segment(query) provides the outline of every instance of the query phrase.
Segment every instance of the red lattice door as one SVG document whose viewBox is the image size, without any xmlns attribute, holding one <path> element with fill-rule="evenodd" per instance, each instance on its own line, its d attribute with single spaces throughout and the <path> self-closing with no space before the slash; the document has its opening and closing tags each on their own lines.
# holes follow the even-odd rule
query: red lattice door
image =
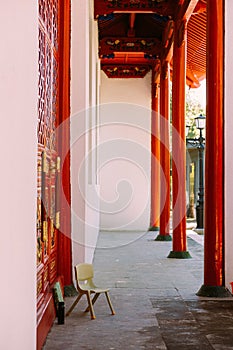
<svg viewBox="0 0 233 350">
<path fill-rule="evenodd" d="M 57 152 L 56 128 L 59 123 L 58 106 L 59 108 L 59 52 L 60 48 L 59 41 L 59 0 L 39 0 L 39 68 L 38 111 L 38 186 L 37 209 L 37 303 L 38 327 L 47 310 L 48 306 L 52 301 L 51 287 L 57 276 L 57 230 L 59 226 L 58 190 L 59 166 L 60 161 Z"/>
</svg>

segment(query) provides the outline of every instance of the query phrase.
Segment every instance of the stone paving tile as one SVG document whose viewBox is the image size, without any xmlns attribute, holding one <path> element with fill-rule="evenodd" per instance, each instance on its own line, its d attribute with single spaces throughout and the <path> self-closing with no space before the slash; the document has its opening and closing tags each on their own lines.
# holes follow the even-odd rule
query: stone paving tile
<svg viewBox="0 0 233 350">
<path fill-rule="evenodd" d="M 153 232 L 146 233 L 140 232 L 124 232 L 110 233 L 104 232 L 100 234 L 94 260 L 95 280 L 96 284 L 111 287 L 110 296 L 117 315 L 112 316 L 104 295 L 99 298 L 94 307 L 97 319 L 91 321 L 89 313 L 84 313 L 87 303 L 84 296 L 63 325 L 58 325 L 56 320 L 47 338 L 44 350 L 58 350 L 62 349 L 73 350 L 136 350 L 145 349 L 152 350 L 156 349 L 163 350 L 224 350 L 233 349 L 233 306 L 232 299 L 226 300 L 204 300 L 195 295 L 203 281 L 203 246 L 188 237 L 188 246 L 192 259 L 168 259 L 167 256 L 172 248 L 172 242 L 159 242 L 153 241 L 157 234 Z M 65 298 L 66 311 L 73 301 L 74 297 Z"/>
</svg>

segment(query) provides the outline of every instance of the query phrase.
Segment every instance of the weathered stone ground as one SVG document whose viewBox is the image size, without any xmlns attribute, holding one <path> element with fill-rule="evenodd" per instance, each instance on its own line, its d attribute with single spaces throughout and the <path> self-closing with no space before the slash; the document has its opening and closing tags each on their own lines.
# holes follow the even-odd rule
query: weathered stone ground
<svg viewBox="0 0 233 350">
<path fill-rule="evenodd" d="M 95 305 L 96 320 L 91 320 L 89 313 L 84 313 L 87 303 L 84 296 L 63 325 L 58 325 L 56 320 L 47 340 L 43 350 L 58 350 L 62 349 L 71 350 L 124 350 L 128 349 L 193 350 L 206 350 L 210 349 L 221 350 L 233 349 L 233 298 L 221 299 L 198 298 L 195 294 L 203 283 L 203 250 L 202 237 L 198 236 L 196 241 L 195 234 L 190 232 L 188 239 L 188 249 L 193 259 L 170 259 L 166 257 L 172 249 L 172 242 L 155 242 L 156 232 L 104 232 L 100 234 L 94 260 L 95 278 L 96 285 L 109 286 L 112 303 L 116 311 L 116 315 L 112 316 L 104 295 L 100 296 Z M 65 302 L 67 311 L 75 297 L 66 297 Z"/>
</svg>

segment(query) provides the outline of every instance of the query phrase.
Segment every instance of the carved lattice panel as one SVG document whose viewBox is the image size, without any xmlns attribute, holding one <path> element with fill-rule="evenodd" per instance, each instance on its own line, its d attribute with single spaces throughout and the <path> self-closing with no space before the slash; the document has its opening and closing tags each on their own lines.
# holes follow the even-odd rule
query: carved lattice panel
<svg viewBox="0 0 233 350">
<path fill-rule="evenodd" d="M 56 126 L 56 120 L 58 117 L 58 84 L 59 70 L 58 31 L 58 17 L 59 9 L 57 0 L 49 0 L 51 1 L 40 0 L 39 3 L 39 90 L 38 113 L 38 143 L 51 150 L 54 150 L 56 146 L 55 143 L 54 134 Z"/>
<path fill-rule="evenodd" d="M 53 45 L 56 50 L 58 49 L 58 15 L 59 7 L 58 0 L 54 0 L 53 4 L 52 13 L 52 30 L 53 40 L 52 38 Z"/>
<path fill-rule="evenodd" d="M 38 97 L 38 143 L 41 144 L 45 145 L 45 124 L 44 126 L 45 120 L 45 36 L 42 30 L 39 27 L 39 76 Z"/>
<path fill-rule="evenodd" d="M 38 285 L 37 304 L 41 311 L 46 305 L 46 296 L 50 290 L 50 286 L 54 281 L 57 276 L 57 237 L 55 225 L 56 217 L 56 210 L 55 206 L 57 189 L 56 186 L 56 160 L 57 156 L 55 131 L 58 124 L 59 116 L 58 102 L 59 100 L 59 0 L 39 0 L 39 29 L 38 33 L 39 45 L 39 60 L 38 71 L 39 75 L 38 94 L 38 180 L 37 221 L 37 259 L 38 271 L 37 275 Z"/>
</svg>

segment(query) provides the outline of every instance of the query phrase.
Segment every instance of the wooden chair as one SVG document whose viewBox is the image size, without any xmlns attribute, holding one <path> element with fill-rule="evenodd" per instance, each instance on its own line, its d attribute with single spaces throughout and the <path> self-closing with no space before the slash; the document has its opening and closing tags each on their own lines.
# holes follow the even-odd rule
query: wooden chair
<svg viewBox="0 0 233 350">
<path fill-rule="evenodd" d="M 96 319 L 93 306 L 96 301 L 101 293 L 105 293 L 109 306 L 113 315 L 115 314 L 109 295 L 109 289 L 103 289 L 96 286 L 93 281 L 94 273 L 92 264 L 83 263 L 75 266 L 75 276 L 77 285 L 77 289 L 79 293 L 79 295 L 70 308 L 65 316 L 69 316 L 72 311 L 75 307 L 83 295 L 86 295 L 88 303 L 89 306 L 86 308 L 85 312 L 86 312 L 90 311 L 91 317 L 91 319 Z M 92 300 L 91 298 L 91 294 L 93 294 L 94 292 L 94 296 Z"/>
</svg>

